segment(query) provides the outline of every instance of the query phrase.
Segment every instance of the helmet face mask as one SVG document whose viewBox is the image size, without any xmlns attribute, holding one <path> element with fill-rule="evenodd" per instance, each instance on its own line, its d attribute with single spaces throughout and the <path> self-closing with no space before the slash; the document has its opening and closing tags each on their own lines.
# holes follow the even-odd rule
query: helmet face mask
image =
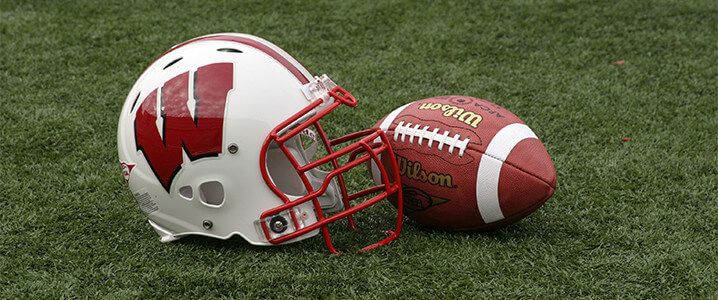
<svg viewBox="0 0 718 300">
<path fill-rule="evenodd" d="M 267 151 L 269 145 L 274 145 L 282 151 L 300 179 L 306 193 L 300 197 L 292 199 L 273 181 L 268 168 L 263 168 L 263 176 L 275 193 L 284 200 L 285 204 L 263 212 L 258 220 L 265 237 L 272 243 L 281 243 L 316 229 L 321 228 L 327 246 L 331 252 L 337 252 L 332 242 L 327 224 L 346 217 L 351 227 L 356 226 L 352 215 L 394 194 L 398 194 L 401 200 L 401 192 L 395 160 L 391 159 L 394 177 L 390 176 L 380 158 L 383 155 L 393 156 L 388 140 L 380 129 L 369 129 L 332 140 L 328 139 L 318 121 L 340 105 L 356 105 L 356 99 L 338 85 L 328 92 L 330 104 L 324 108 L 325 100 L 320 98 L 275 128 L 267 138 L 262 152 Z M 380 172 L 381 184 L 349 194 L 346 187 L 344 176 L 348 171 L 362 165 L 366 166 L 370 162 L 376 164 Z M 313 126 L 319 140 L 326 151 L 327 155 L 309 162 L 303 155 L 295 155 L 298 136 Z M 293 208 L 305 202 L 311 202 L 317 214 L 315 223 L 303 224 Z M 367 250 L 389 243 L 400 234 L 403 208 L 400 200 L 398 204 L 399 214 L 396 227 L 391 234 L 383 240 L 361 249 Z M 294 230 L 283 235 L 278 234 L 273 226 L 283 224 L 273 217 L 283 212 L 291 219 L 290 225 L 294 225 Z M 332 197 L 323 205 L 319 198 L 330 190 L 332 195 L 337 195 L 335 185 L 339 187 L 340 196 L 342 207 L 341 211 L 331 216 L 325 216 L 324 212 L 336 212 L 336 198 Z M 316 173 L 324 175 L 322 185 L 313 184 L 312 178 L 317 178 Z M 350 201 L 373 194 L 372 197 L 352 206 Z M 317 169 L 324 164 L 330 164 L 332 170 L 328 172 Z M 335 151 L 336 145 L 351 141 L 351 144 Z M 341 165 L 338 159 L 343 156 L 348 156 L 347 162 Z M 303 119 L 307 120 L 299 124 L 295 121 Z M 316 113 L 316 108 L 322 108 Z M 303 117 L 310 114 L 309 118 Z"/>
<path fill-rule="evenodd" d="M 198 38 L 176 46 L 156 60 L 139 79 L 129 94 L 122 111 L 118 128 L 118 151 L 125 179 L 151 225 L 160 235 L 162 241 L 171 241 L 187 235 L 201 235 L 224 239 L 238 234 L 254 245 L 274 245 L 295 242 L 321 233 L 329 250 L 336 254 L 328 224 L 344 219 L 354 228 L 353 215 L 389 197 L 396 197 L 397 215 L 396 226 L 388 237 L 361 249 L 367 250 L 389 243 L 399 235 L 402 223 L 402 201 L 398 169 L 386 136 L 379 128 L 365 130 L 330 140 L 320 124 L 320 120 L 340 106 L 356 107 L 357 100 L 325 76 L 315 77 L 283 50 L 260 38 L 239 34 L 218 34 Z M 351 194 L 347 189 L 345 175 L 348 171 L 371 164 L 374 176 L 382 179 L 379 184 Z"/>
</svg>

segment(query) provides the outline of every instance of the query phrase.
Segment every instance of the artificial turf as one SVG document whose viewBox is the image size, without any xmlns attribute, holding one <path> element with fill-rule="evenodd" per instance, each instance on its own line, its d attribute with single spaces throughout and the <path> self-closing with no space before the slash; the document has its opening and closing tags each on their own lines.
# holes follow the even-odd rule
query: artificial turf
<svg viewBox="0 0 718 300">
<path fill-rule="evenodd" d="M 714 1 L 507 1 L 487 2 L 433 1 L 172 2 L 166 1 L 2 1 L 0 8 L 0 298 L 336 298 L 632 298 L 718 298 L 718 70 L 718 7 Z M 319 238 L 288 246 L 267 248 L 253 247 L 238 238 L 227 241 L 193 238 L 162 245 L 143 217 L 121 177 L 116 151 L 116 127 L 120 108 L 135 79 L 155 57 L 173 45 L 199 35 L 229 31 L 249 33 L 266 38 L 287 50 L 317 74 L 328 73 L 361 100 L 358 109 L 340 111 L 323 123 L 337 134 L 368 127 L 395 107 L 417 99 L 446 94 L 464 94 L 488 99 L 519 114 L 543 141 L 552 157 L 558 173 L 558 190 L 543 208 L 515 225 L 491 233 L 448 233 L 424 229 L 409 221 L 396 243 L 365 254 L 329 256 Z"/>
</svg>

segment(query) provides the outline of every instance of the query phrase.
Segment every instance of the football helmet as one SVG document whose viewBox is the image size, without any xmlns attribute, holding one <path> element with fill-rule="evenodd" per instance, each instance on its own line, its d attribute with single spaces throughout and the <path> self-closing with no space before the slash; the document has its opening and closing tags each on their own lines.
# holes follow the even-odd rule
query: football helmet
<svg viewBox="0 0 718 300">
<path fill-rule="evenodd" d="M 368 129 L 330 140 L 320 124 L 320 120 L 340 106 L 356 107 L 357 99 L 325 75 L 315 77 L 295 59 L 274 44 L 254 36 L 232 32 L 199 37 L 175 46 L 163 54 L 148 67 L 132 87 L 123 106 L 118 125 L 118 152 L 123 175 L 141 210 L 164 243 L 189 235 L 199 235 L 222 239 L 238 235 L 254 245 L 274 245 L 295 242 L 321 233 L 330 252 L 337 253 L 327 225 L 344 218 L 352 228 L 356 226 L 353 215 L 391 196 L 398 208 L 395 225 L 382 240 L 360 249 L 364 251 L 390 243 L 401 233 L 403 208 L 399 174 L 387 137 L 379 128 Z M 355 192 L 348 191 L 344 176 L 348 171 L 372 163 L 372 176 L 381 177 L 380 183 Z M 392 158 L 388 160 L 379 159 L 382 154 Z"/>
</svg>

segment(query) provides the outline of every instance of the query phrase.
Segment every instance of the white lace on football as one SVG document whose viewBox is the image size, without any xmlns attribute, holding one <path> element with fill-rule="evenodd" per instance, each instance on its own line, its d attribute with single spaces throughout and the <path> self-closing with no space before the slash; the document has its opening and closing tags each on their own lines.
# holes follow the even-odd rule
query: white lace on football
<svg viewBox="0 0 718 300">
<path fill-rule="evenodd" d="M 416 124 L 408 123 L 404 126 L 404 121 L 401 121 L 394 130 L 394 135 L 393 137 L 395 141 L 400 138 L 402 142 L 405 142 L 407 136 L 409 137 L 408 142 L 413 143 L 416 137 L 418 145 L 422 145 L 423 141 L 427 140 L 428 147 L 431 148 L 433 143 L 437 141 L 439 150 L 443 150 L 443 146 L 447 144 L 449 153 L 453 153 L 455 147 L 459 149 L 459 156 L 463 156 L 470 140 L 469 138 L 461 139 L 459 134 L 455 134 L 453 137 L 449 136 L 451 132 L 447 131 L 439 133 L 440 128 L 435 128 L 430 131 L 428 126 L 423 126 L 420 124 Z"/>
</svg>

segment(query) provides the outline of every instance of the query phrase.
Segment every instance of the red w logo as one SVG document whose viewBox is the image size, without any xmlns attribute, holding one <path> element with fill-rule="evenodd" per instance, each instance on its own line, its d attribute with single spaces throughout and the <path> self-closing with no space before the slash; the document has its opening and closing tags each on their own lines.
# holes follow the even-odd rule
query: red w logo
<svg viewBox="0 0 718 300">
<path fill-rule="evenodd" d="M 218 156 L 222 151 L 222 139 L 224 116 L 228 92 L 233 88 L 233 65 L 229 63 L 215 63 L 198 68 L 194 75 L 194 93 L 192 97 L 195 101 L 194 118 L 190 113 L 188 105 L 189 95 L 189 72 L 178 75 L 165 83 L 161 88 L 160 107 L 163 132 L 161 136 L 156 124 L 157 116 L 157 89 L 149 94 L 143 101 L 136 114 L 135 125 L 135 137 L 137 150 L 141 150 L 154 173 L 168 193 L 174 177 L 179 171 L 183 162 L 182 150 L 184 149 L 191 161 L 206 157 Z"/>
</svg>

